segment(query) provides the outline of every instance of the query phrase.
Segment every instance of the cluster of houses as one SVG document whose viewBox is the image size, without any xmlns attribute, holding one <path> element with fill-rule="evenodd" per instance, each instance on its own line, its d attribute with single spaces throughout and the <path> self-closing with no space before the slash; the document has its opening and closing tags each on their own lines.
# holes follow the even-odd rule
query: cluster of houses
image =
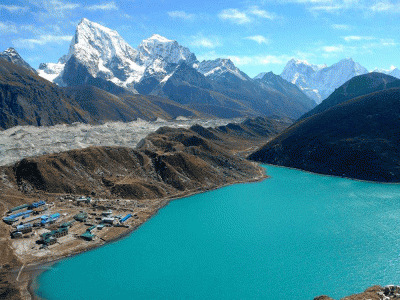
<svg viewBox="0 0 400 300">
<path fill-rule="evenodd" d="M 14 229 L 10 234 L 12 238 L 21 238 L 24 234 L 32 232 L 34 228 L 41 228 L 54 223 L 61 217 L 60 213 L 56 213 L 49 215 L 38 215 L 48 210 L 48 206 L 44 200 L 30 204 L 26 204 L 12 208 L 8 213 L 8 216 L 4 217 L 3 221 L 9 225 L 13 225 Z M 74 218 L 71 221 L 63 223 L 58 229 L 41 234 L 39 242 L 46 246 L 56 243 L 58 238 L 68 235 L 70 228 L 77 222 L 86 222 L 88 218 L 88 212 L 82 211 L 72 217 Z M 107 226 L 122 226 L 127 227 L 124 223 L 133 215 L 129 214 L 124 217 L 122 215 L 112 216 L 112 210 L 103 211 L 100 223 L 97 225 L 90 224 L 90 226 L 80 237 L 83 239 L 91 241 L 96 237 L 92 233 L 94 229 L 100 230 Z M 93 200 L 89 197 L 81 197 L 76 199 L 77 203 L 89 203 Z M 28 218 L 31 218 L 25 222 L 24 220 Z M 14 224 L 18 222 L 18 226 Z"/>
</svg>

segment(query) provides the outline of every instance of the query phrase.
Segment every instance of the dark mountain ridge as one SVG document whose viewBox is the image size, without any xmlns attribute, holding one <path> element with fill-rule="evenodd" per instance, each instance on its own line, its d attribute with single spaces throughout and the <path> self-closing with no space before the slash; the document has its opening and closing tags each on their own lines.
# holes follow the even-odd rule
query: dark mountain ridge
<svg viewBox="0 0 400 300">
<path fill-rule="evenodd" d="M 400 80 L 392 76 L 375 72 L 365 74 L 354 77 L 335 90 L 331 95 L 320 104 L 316 107 L 303 115 L 298 119 L 303 119 L 308 117 L 322 112 L 336 105 L 347 101 L 351 99 L 369 94 L 375 92 L 382 90 L 388 89 L 394 87 L 400 87 Z"/>
<path fill-rule="evenodd" d="M 337 105 L 320 113 L 299 121 L 257 151 L 250 155 L 249 159 L 256 161 L 301 169 L 317 173 L 348 177 L 358 179 L 382 182 L 400 182 L 400 136 L 399 132 L 400 124 L 400 88 L 390 88 L 353 99 Z"/>
<path fill-rule="evenodd" d="M 19 125 L 26 125 L 45 126 L 54 125 L 60 123 L 87 122 L 91 122 L 90 115 L 86 112 L 72 99 L 65 94 L 63 90 L 54 84 L 47 81 L 25 67 L 0 59 L 0 128 L 4 129 Z"/>
</svg>

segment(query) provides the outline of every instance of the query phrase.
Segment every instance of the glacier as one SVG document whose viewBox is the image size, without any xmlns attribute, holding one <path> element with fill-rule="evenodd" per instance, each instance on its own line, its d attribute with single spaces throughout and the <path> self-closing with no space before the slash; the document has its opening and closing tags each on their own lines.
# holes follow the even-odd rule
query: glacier
<svg viewBox="0 0 400 300">
<path fill-rule="evenodd" d="M 140 120 L 126 123 L 122 122 L 108 122 L 101 125 L 92 125 L 80 123 L 76 123 L 69 125 L 64 124 L 52 126 L 16 126 L 0 132 L 0 166 L 8 165 L 16 162 L 24 158 L 47 154 L 57 153 L 74 149 L 79 149 L 94 146 L 118 146 L 134 148 L 138 143 L 142 139 L 159 128 L 165 126 L 176 128 L 188 128 L 194 124 L 198 124 L 204 127 L 213 127 L 225 125 L 230 122 L 239 122 L 243 119 L 209 119 L 205 120 L 195 119 L 188 119 L 184 117 L 179 117 L 172 121 L 166 121 L 161 119 L 151 122 Z"/>
</svg>

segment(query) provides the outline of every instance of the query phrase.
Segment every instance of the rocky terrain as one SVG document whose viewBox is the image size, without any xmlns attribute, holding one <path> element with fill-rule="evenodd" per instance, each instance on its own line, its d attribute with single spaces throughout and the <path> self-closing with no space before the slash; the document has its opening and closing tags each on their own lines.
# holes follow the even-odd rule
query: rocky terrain
<svg viewBox="0 0 400 300">
<path fill-rule="evenodd" d="M 43 198 L 48 202 L 53 201 L 57 210 L 70 215 L 81 209 L 59 199 L 75 195 L 90 195 L 100 203 L 102 208 L 111 208 L 116 211 L 131 211 L 137 216 L 133 223 L 135 228 L 152 216 L 172 199 L 217 188 L 228 184 L 265 179 L 264 170 L 256 164 L 246 160 L 244 156 L 281 130 L 289 126 L 291 120 L 258 118 L 246 120 L 238 124 L 230 124 L 213 128 L 194 125 L 190 129 L 162 127 L 142 140 L 135 149 L 124 147 L 92 147 L 24 159 L 11 165 L 0 167 L 0 211 L 2 215 L 12 207 L 25 203 L 31 203 Z M 92 245 L 72 236 L 58 244 L 50 247 L 50 251 L 42 252 L 29 237 L 24 243 L 10 239 L 8 225 L 2 222 L 0 226 L 0 256 L 2 283 L 0 290 L 1 297 L 9 299 L 20 299 L 24 297 L 31 275 L 38 270 L 37 264 L 87 250 L 92 247 L 101 245 L 126 233 L 124 228 L 113 231 L 101 231 L 99 240 Z M 85 207 L 91 214 L 97 215 L 96 207 Z M 76 230 L 85 230 L 79 226 Z M 22 245 L 28 243 L 29 247 Z"/>
<path fill-rule="evenodd" d="M 390 285 L 385 287 L 377 286 L 373 286 L 365 290 L 363 293 L 347 296 L 341 299 L 342 300 L 383 300 L 398 299 L 400 296 L 400 287 L 398 286 Z M 325 296 L 319 296 L 314 298 L 314 300 L 335 300 L 327 296 L 323 295 Z"/>
</svg>

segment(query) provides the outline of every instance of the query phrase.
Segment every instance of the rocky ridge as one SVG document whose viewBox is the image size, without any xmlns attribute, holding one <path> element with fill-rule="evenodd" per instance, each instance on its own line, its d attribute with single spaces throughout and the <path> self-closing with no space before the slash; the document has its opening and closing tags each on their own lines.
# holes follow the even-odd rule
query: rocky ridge
<svg viewBox="0 0 400 300">
<path fill-rule="evenodd" d="M 367 289 L 363 292 L 358 294 L 347 296 L 341 299 L 342 300 L 382 300 L 399 299 L 400 297 L 400 286 L 393 285 L 389 285 L 384 287 L 378 286 L 373 286 Z M 335 300 L 329 297 L 330 296 L 322 295 L 324 296 L 319 296 L 314 298 L 314 300 Z"/>
</svg>

